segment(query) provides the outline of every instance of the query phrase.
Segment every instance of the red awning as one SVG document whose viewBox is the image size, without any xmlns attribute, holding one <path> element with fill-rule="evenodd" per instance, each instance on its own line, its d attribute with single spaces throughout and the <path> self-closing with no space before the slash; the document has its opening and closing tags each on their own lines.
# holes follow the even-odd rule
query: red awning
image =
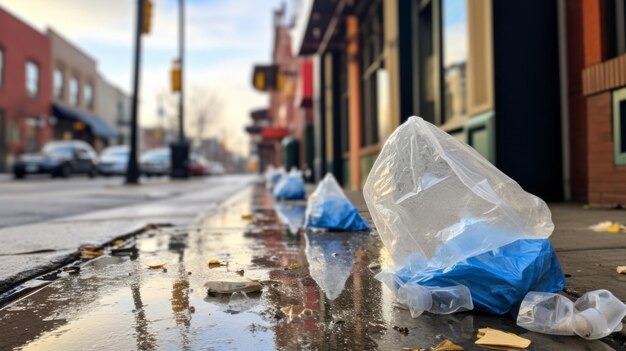
<svg viewBox="0 0 626 351">
<path fill-rule="evenodd" d="M 289 133 L 288 129 L 284 128 L 273 128 L 269 127 L 271 128 L 263 128 L 261 132 L 262 137 L 265 139 L 281 139 L 289 135 Z"/>
</svg>

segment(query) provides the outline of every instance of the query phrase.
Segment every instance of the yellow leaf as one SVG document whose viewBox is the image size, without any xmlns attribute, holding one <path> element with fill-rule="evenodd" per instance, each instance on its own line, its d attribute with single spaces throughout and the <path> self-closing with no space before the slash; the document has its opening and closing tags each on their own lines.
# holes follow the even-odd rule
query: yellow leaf
<svg viewBox="0 0 626 351">
<path fill-rule="evenodd" d="M 518 336 L 516 334 L 504 332 L 499 330 L 488 328 L 479 329 L 479 338 L 475 343 L 478 345 L 495 346 L 517 348 L 523 349 L 528 347 L 531 343 L 530 339 L 526 339 Z M 480 335 L 483 334 L 482 337 Z"/>
<path fill-rule="evenodd" d="M 299 264 L 294 262 L 295 263 L 291 263 L 288 268 L 291 270 L 295 270 L 299 268 Z"/>
<path fill-rule="evenodd" d="M 463 351 L 464 349 L 462 346 L 455 344 L 451 341 L 449 339 L 445 339 L 447 340 L 444 340 L 433 348 L 432 350 L 435 351 Z"/>
<path fill-rule="evenodd" d="M 148 268 L 151 269 L 161 269 L 165 268 L 166 263 L 162 263 L 160 264 L 148 265 Z"/>
<path fill-rule="evenodd" d="M 243 214 L 242 216 L 241 214 L 241 219 L 246 220 L 251 220 L 253 219 L 253 215 L 251 214 Z"/>
<path fill-rule="evenodd" d="M 213 268 L 220 267 L 222 264 L 220 260 L 216 259 L 210 259 L 208 262 L 208 264 L 209 268 Z"/>
<path fill-rule="evenodd" d="M 616 270 L 618 274 L 626 274 L 626 266 L 617 266 Z"/>
<path fill-rule="evenodd" d="M 124 243 L 122 242 L 124 241 L 117 239 L 119 240 L 115 240 L 113 243 L 113 245 L 118 246 Z"/>
<path fill-rule="evenodd" d="M 92 259 L 100 256 L 104 254 L 103 253 L 98 251 L 81 251 L 81 258 L 84 259 Z"/>
</svg>

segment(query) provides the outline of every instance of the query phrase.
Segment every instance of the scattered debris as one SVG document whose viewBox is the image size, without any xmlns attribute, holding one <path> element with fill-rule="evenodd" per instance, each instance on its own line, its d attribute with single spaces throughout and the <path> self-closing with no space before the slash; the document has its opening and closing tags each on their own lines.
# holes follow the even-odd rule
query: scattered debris
<svg viewBox="0 0 626 351">
<path fill-rule="evenodd" d="M 454 343 L 448 339 L 446 339 L 434 347 L 433 346 L 432 351 L 463 351 L 464 349 L 463 347 Z"/>
<path fill-rule="evenodd" d="M 209 269 L 210 268 L 216 268 L 221 266 L 225 266 L 227 264 L 222 263 L 220 260 L 216 259 L 210 259 L 208 262 Z"/>
<path fill-rule="evenodd" d="M 86 260 L 88 260 L 96 258 L 103 255 L 103 253 L 99 251 L 93 251 L 85 250 L 80 252 L 80 258 Z"/>
<path fill-rule="evenodd" d="M 333 257 L 337 257 L 339 254 L 340 253 L 334 252 L 331 254 Z"/>
<path fill-rule="evenodd" d="M 618 274 L 626 274 L 626 266 L 617 266 L 616 270 Z"/>
<path fill-rule="evenodd" d="M 191 313 L 195 313 L 195 307 L 193 306 L 189 306 L 188 309 L 190 312 Z"/>
<path fill-rule="evenodd" d="M 478 345 L 501 347 L 516 348 L 523 349 L 528 347 L 532 342 L 528 339 L 523 338 L 513 333 L 504 332 L 496 329 L 488 328 L 481 328 L 478 332 L 477 336 L 478 340 L 474 343 Z"/>
<path fill-rule="evenodd" d="M 192 272 L 190 271 L 186 273 L 189 275 L 192 275 Z"/>
<path fill-rule="evenodd" d="M 378 270 L 382 267 L 381 266 L 380 262 L 376 261 L 372 261 L 368 266 L 369 269 L 373 271 Z"/>
<path fill-rule="evenodd" d="M 427 349 L 421 348 L 403 348 L 404 351 L 428 351 Z"/>
<path fill-rule="evenodd" d="M 239 270 L 238 270 L 234 272 L 238 274 L 238 275 L 243 277 L 243 276 L 245 272 L 243 269 Z"/>
<path fill-rule="evenodd" d="M 148 267 L 148 269 L 165 269 L 165 267 L 166 263 L 160 263 L 162 264 L 147 265 Z"/>
<path fill-rule="evenodd" d="M 231 279 L 225 279 L 209 281 L 204 284 L 205 287 L 208 288 L 208 295 L 212 297 L 216 294 L 231 294 L 235 292 L 244 292 L 249 293 L 259 291 L 263 288 L 262 284 L 257 281 L 252 280 L 245 278 L 235 277 Z"/>
<path fill-rule="evenodd" d="M 281 308 L 280 310 L 288 317 L 290 321 L 296 318 L 309 318 L 314 316 L 314 311 L 310 309 L 303 306 L 297 305 L 289 305 L 291 306 L 286 306 Z"/>
<path fill-rule="evenodd" d="M 393 324 L 392 328 L 397 331 L 405 335 L 408 335 L 409 331 L 407 327 L 401 327 L 394 325 Z"/>
<path fill-rule="evenodd" d="M 138 250 L 136 247 L 132 246 L 133 247 L 113 248 L 111 250 L 111 255 L 116 256 L 132 256 L 137 254 Z"/>
<path fill-rule="evenodd" d="M 102 250 L 103 247 L 100 245 L 90 245 L 86 244 L 80 246 L 79 249 L 81 252 L 84 251 L 98 251 Z"/>
<path fill-rule="evenodd" d="M 114 241 L 113 240 L 113 245 L 118 246 L 122 245 L 123 243 L 123 241 L 119 239 Z"/>
<path fill-rule="evenodd" d="M 626 232 L 626 226 L 623 224 L 619 222 L 608 221 L 604 221 L 591 226 L 588 228 L 595 232 L 604 232 L 613 233 Z"/>
<path fill-rule="evenodd" d="M 292 263 L 287 267 L 285 267 L 285 270 L 295 270 L 299 268 L 299 264 L 295 262 L 293 263 Z"/>
<path fill-rule="evenodd" d="M 241 217 L 242 220 L 251 220 L 253 219 L 253 215 L 251 214 L 242 214 Z"/>
<path fill-rule="evenodd" d="M 78 274 L 80 271 L 80 266 L 66 266 L 68 267 L 63 267 L 63 271 L 68 273 L 69 274 Z"/>
</svg>

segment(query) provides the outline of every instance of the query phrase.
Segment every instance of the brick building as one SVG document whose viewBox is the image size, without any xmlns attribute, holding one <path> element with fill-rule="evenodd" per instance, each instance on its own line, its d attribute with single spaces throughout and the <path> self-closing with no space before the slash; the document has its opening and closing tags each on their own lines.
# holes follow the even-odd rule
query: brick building
<svg viewBox="0 0 626 351">
<path fill-rule="evenodd" d="M 0 7 L 0 171 L 7 171 L 17 156 L 24 152 L 35 151 L 52 137 L 50 111 L 51 90 L 50 43 L 48 38 Z"/>
</svg>

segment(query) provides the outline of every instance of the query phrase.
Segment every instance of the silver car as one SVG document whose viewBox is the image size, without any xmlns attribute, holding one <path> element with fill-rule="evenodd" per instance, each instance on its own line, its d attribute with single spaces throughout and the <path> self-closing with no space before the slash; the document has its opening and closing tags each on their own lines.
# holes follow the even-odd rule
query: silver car
<svg viewBox="0 0 626 351">
<path fill-rule="evenodd" d="M 162 148 L 148 151 L 143 154 L 140 159 L 140 166 L 142 174 L 143 174 L 149 177 L 152 176 L 156 176 L 169 175 L 171 166 L 171 152 L 169 148 Z"/>
<path fill-rule="evenodd" d="M 100 174 L 107 176 L 112 175 L 122 175 L 126 174 L 128 162 L 130 151 L 128 146 L 112 146 L 103 150 L 100 157 L 100 162 L 98 166 L 98 170 Z"/>
</svg>

